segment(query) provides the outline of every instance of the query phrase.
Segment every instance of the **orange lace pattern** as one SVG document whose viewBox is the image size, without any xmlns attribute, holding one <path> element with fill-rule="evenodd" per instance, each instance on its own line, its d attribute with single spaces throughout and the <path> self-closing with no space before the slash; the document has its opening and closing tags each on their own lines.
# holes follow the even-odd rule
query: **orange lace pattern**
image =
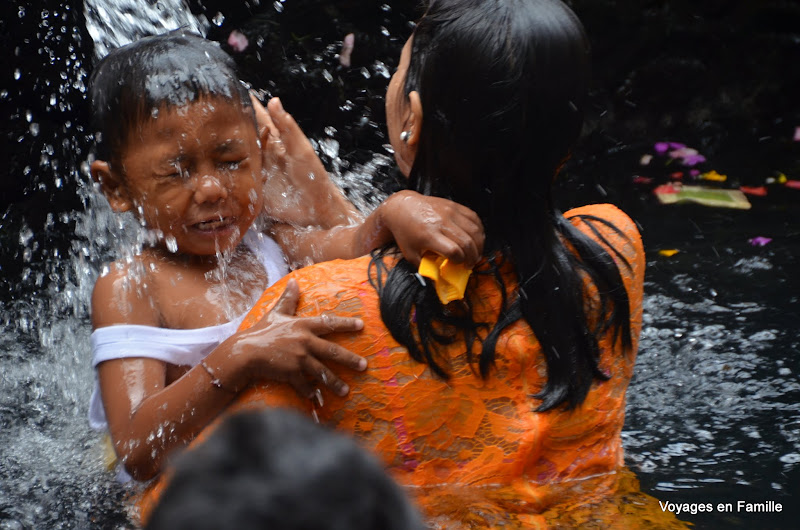
<svg viewBox="0 0 800 530">
<path fill-rule="evenodd" d="M 644 254 L 638 230 L 628 216 L 612 205 L 594 205 L 570 210 L 566 215 L 581 231 L 598 240 L 586 223 L 591 223 L 607 242 L 606 248 L 614 258 L 613 246 L 632 266 L 617 263 L 630 299 L 633 351 L 626 353 L 609 336 L 601 338 L 600 368 L 612 378 L 594 384 L 583 404 L 570 412 L 561 408 L 543 413 L 535 412 L 540 402 L 531 396 L 542 390 L 546 380 L 545 360 L 528 324 L 520 320 L 505 330 L 496 346 L 496 369 L 483 381 L 464 358 L 463 346 L 456 344 L 446 350 L 452 376 L 447 382 L 436 378 L 425 364 L 414 362 L 382 325 L 376 292 L 367 279 L 369 256 L 349 261 L 333 261 L 292 272 L 300 286 L 299 315 L 335 314 L 361 317 L 366 322 L 362 332 L 335 335 L 336 342 L 368 358 L 369 368 L 365 373 L 337 370 L 352 390 L 345 399 L 326 393 L 323 407 L 299 398 L 287 384 L 266 384 L 247 390 L 230 409 L 234 411 L 254 407 L 291 407 L 313 415 L 323 423 L 353 434 L 364 446 L 379 456 L 399 483 L 409 486 L 430 521 L 443 528 L 485 528 L 500 524 L 509 528 L 547 526 L 563 516 L 560 511 L 547 511 L 571 496 L 581 507 L 609 497 L 632 479 L 622 479 L 623 454 L 620 435 L 624 420 L 625 394 L 632 373 L 642 318 Z M 476 321 L 494 322 L 502 301 L 492 275 L 473 274 L 468 289 Z M 250 327 L 268 312 L 283 290 L 286 278 L 265 292 L 241 326 Z M 578 218 L 586 214 L 610 221 L 625 237 L 600 223 Z M 515 288 L 516 280 L 509 264 L 501 272 L 508 287 Z M 597 291 L 587 282 L 590 305 Z"/>
</svg>

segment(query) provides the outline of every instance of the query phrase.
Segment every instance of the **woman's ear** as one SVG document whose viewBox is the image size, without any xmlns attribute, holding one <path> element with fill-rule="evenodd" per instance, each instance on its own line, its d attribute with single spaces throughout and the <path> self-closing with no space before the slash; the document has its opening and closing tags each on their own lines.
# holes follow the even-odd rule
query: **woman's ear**
<svg viewBox="0 0 800 530">
<path fill-rule="evenodd" d="M 408 131 L 409 134 L 406 143 L 413 149 L 413 153 L 416 154 L 416 149 L 419 143 L 420 135 L 423 119 L 423 111 L 420 96 L 417 91 L 412 91 L 408 94 L 410 111 L 407 121 L 407 126 L 404 130 Z"/>
<path fill-rule="evenodd" d="M 133 202 L 129 197 L 125 188 L 123 180 L 112 171 L 109 163 L 101 160 L 95 160 L 90 167 L 90 172 L 93 180 L 99 184 L 102 192 L 107 199 L 113 211 L 120 213 L 131 210 L 133 206 Z"/>
<path fill-rule="evenodd" d="M 418 91 L 413 91 L 408 94 L 409 103 L 404 121 L 402 142 L 395 154 L 396 161 L 400 170 L 405 176 L 409 176 L 412 167 L 416 157 L 420 139 L 420 135 L 422 124 L 422 107 L 420 97 Z"/>
</svg>

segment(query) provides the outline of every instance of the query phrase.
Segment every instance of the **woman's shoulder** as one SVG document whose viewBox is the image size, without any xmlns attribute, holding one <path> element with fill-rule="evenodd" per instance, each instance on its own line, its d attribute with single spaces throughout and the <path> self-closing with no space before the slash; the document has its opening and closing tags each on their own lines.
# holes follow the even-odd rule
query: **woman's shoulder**
<svg viewBox="0 0 800 530">
<path fill-rule="evenodd" d="M 620 231 L 631 236 L 639 234 L 636 224 L 627 214 L 618 207 L 612 204 L 605 203 L 580 206 L 572 209 L 564 213 L 564 217 L 569 220 L 575 225 L 579 227 L 585 219 L 594 219 L 599 220 L 605 224 L 611 224 Z"/>
<path fill-rule="evenodd" d="M 302 315 L 320 314 L 328 311 L 337 310 L 341 311 L 349 302 L 364 295 L 370 297 L 374 290 L 364 288 L 369 282 L 371 256 L 367 255 L 356 259 L 326 261 L 307 266 L 293 271 L 265 290 L 245 319 L 240 329 L 245 329 L 251 326 L 268 312 L 283 292 L 288 281 L 293 278 L 298 282 L 300 297 L 297 314 Z"/>
<path fill-rule="evenodd" d="M 641 237 L 637 225 L 633 219 L 615 205 L 605 204 L 592 204 L 571 209 L 564 213 L 564 217 L 568 220 L 579 230 L 599 243 L 619 249 L 623 247 L 633 247 L 629 249 L 637 254 L 643 252 Z"/>
</svg>

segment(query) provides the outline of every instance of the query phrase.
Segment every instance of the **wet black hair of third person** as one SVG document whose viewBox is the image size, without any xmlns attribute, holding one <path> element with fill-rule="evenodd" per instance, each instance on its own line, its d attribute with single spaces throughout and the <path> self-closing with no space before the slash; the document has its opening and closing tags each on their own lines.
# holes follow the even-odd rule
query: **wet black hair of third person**
<svg viewBox="0 0 800 530">
<path fill-rule="evenodd" d="M 427 363 L 438 376 L 448 377 L 446 366 L 436 353 L 439 344 L 453 343 L 454 337 L 441 329 L 460 329 L 469 361 L 474 363 L 473 344 L 481 342 L 477 362 L 482 377 L 488 377 L 494 362 L 496 341 L 504 328 L 523 317 L 528 322 L 542 348 L 547 364 L 547 383 L 536 397 L 542 400 L 538 410 L 545 411 L 565 403 L 568 409 L 582 403 L 593 381 L 609 378 L 598 369 L 599 349 L 598 338 L 610 329 L 625 351 L 631 348 L 628 296 L 614 260 L 601 246 L 574 227 L 554 206 L 551 189 L 555 177 L 580 134 L 589 79 L 589 44 L 579 19 L 559 0 L 433 0 L 415 29 L 404 92 L 419 91 L 423 116 L 417 155 L 409 176 L 409 187 L 423 194 L 449 198 L 473 209 L 482 219 L 486 233 L 485 253 L 503 296 L 503 307 L 495 323 L 474 323 L 468 303 L 466 312 L 446 311 L 429 285 L 424 287 L 414 275 L 415 270 L 404 260 L 387 273 L 379 255 L 371 263 L 377 269 L 382 318 L 396 340 L 408 348 L 413 359 Z M 598 314 L 588 318 L 582 273 L 588 274 L 600 294 Z M 512 261 L 520 282 L 518 292 L 508 292 L 497 271 L 503 260 Z M 482 342 L 477 333 L 480 326 L 491 328 Z M 601 219 L 585 216 L 584 223 L 606 223 Z"/>
<path fill-rule="evenodd" d="M 182 30 L 176 30 L 165 34 L 146 37 L 112 51 L 98 63 L 89 79 L 89 92 L 92 117 L 91 121 L 95 138 L 96 157 L 111 163 L 112 167 L 119 163 L 129 136 L 141 124 L 157 115 L 159 111 L 185 105 L 205 97 L 220 98 L 240 105 L 252 113 L 252 106 L 247 88 L 240 82 L 233 59 L 215 42 Z"/>
<path fill-rule="evenodd" d="M 350 437 L 314 423 L 309 417 L 285 409 L 266 409 L 241 412 L 227 417 L 204 443 L 180 455 L 165 491 L 146 525 L 146 530 L 210 530 L 225 529 L 248 530 L 274 529 L 287 530 L 420 530 L 425 528 L 420 515 L 403 490 L 386 472 L 376 457 L 362 448 Z"/>
</svg>

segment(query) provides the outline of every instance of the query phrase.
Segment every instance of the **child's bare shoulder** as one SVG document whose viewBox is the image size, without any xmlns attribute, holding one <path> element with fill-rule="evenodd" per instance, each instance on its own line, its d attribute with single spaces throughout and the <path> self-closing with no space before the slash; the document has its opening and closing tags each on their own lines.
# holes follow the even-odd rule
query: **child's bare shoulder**
<svg viewBox="0 0 800 530">
<path fill-rule="evenodd" d="M 140 255 L 131 260 L 123 262 L 117 261 L 109 264 L 106 271 L 98 277 L 95 283 L 92 296 L 92 324 L 95 329 L 116 324 L 132 324 L 158 326 L 159 322 L 159 311 L 150 291 L 150 287 L 152 283 L 146 261 Z"/>
</svg>

